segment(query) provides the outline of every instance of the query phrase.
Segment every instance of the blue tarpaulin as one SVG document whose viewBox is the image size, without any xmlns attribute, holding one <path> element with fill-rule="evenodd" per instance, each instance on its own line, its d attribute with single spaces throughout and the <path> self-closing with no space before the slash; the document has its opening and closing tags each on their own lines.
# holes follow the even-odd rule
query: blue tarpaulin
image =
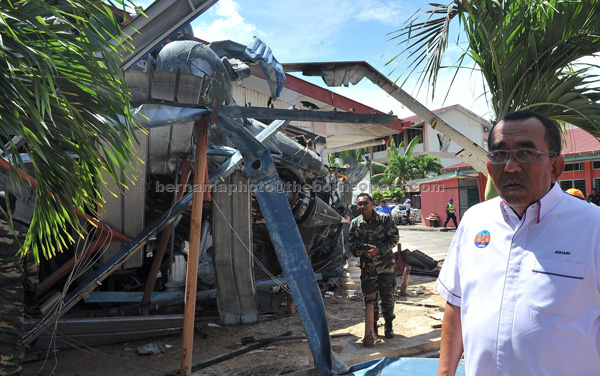
<svg viewBox="0 0 600 376">
<path fill-rule="evenodd" d="M 244 52 L 244 57 L 254 62 L 260 62 L 262 71 L 269 84 L 272 99 L 278 98 L 283 88 L 283 85 L 286 79 L 286 76 L 283 68 L 274 56 L 270 48 L 257 37 L 253 37 L 252 41 L 246 48 Z"/>
<path fill-rule="evenodd" d="M 439 359 L 427 358 L 382 358 L 354 365 L 350 368 L 349 372 L 343 375 L 352 376 L 390 375 L 399 376 L 431 376 L 436 374 Z M 460 360 L 456 376 L 465 376 L 464 360 Z"/>
</svg>

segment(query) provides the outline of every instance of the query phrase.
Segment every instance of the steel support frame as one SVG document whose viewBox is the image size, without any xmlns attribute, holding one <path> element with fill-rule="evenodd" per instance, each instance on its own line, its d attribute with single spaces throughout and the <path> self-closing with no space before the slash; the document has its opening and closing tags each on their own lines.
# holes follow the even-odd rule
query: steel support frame
<svg viewBox="0 0 600 376">
<path fill-rule="evenodd" d="M 258 107 L 224 106 L 219 109 L 222 115 L 234 118 L 274 119 L 296 121 L 309 121 L 339 123 L 366 124 L 374 124 L 386 126 L 391 126 L 396 124 L 397 120 L 396 116 L 385 114 L 369 114 L 348 112 L 303 110 L 295 109 L 294 110 Z"/>
<path fill-rule="evenodd" d="M 146 55 L 180 28 L 192 21 L 219 1 L 217 0 L 158 0 L 153 2 L 144 10 L 143 14 L 140 13 L 122 29 L 128 40 L 111 39 L 109 43 L 120 47 L 123 60 L 120 67 L 125 70 L 129 68 Z M 123 45 L 128 47 L 133 46 L 135 50 L 127 50 Z"/>
<path fill-rule="evenodd" d="M 323 300 L 309 259 L 285 194 L 280 188 L 280 179 L 276 170 L 270 151 L 241 125 L 220 114 L 218 123 L 219 129 L 228 134 L 232 139 L 243 156 L 245 170 L 251 182 L 253 191 L 261 209 L 280 264 L 287 279 L 304 326 L 317 371 L 321 375 L 330 375 L 347 372 L 348 367 L 335 357 L 331 349 L 328 325 Z"/>
</svg>

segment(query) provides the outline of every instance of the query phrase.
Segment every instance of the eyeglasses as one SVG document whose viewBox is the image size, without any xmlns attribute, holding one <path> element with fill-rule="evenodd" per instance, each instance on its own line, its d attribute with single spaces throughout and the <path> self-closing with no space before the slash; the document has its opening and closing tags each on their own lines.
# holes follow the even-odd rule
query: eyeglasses
<svg viewBox="0 0 600 376">
<path fill-rule="evenodd" d="M 497 150 L 489 152 L 487 155 L 492 164 L 499 164 L 506 163 L 509 157 L 510 153 L 513 153 L 515 160 L 519 162 L 525 162 L 523 163 L 533 162 L 537 159 L 538 155 L 546 155 L 550 157 L 554 157 L 558 156 L 554 153 L 543 152 L 532 148 L 521 148 L 523 149 L 507 150 Z"/>
</svg>

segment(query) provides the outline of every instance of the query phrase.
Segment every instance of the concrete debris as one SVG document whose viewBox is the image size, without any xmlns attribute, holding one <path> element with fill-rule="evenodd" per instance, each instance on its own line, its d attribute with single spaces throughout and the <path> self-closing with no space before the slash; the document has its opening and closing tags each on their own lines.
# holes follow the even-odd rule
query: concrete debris
<svg viewBox="0 0 600 376">
<path fill-rule="evenodd" d="M 149 343 L 145 345 L 137 348 L 137 353 L 140 355 L 155 355 L 163 353 L 168 349 L 165 345 L 158 343 Z"/>
<path fill-rule="evenodd" d="M 442 312 L 435 312 L 437 313 L 429 314 L 428 315 L 428 316 L 436 320 L 442 321 L 444 316 L 444 313 Z"/>
</svg>

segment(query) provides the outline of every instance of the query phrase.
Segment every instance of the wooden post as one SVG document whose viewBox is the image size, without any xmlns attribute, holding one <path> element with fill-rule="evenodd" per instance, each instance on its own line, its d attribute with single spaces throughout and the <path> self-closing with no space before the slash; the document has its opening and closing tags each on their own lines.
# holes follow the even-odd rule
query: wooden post
<svg viewBox="0 0 600 376">
<path fill-rule="evenodd" d="M 364 337 L 362 341 L 365 347 L 370 347 L 374 345 L 377 339 L 374 330 L 374 305 L 371 303 L 365 305 L 365 332 Z"/>
<path fill-rule="evenodd" d="M 294 302 L 292 294 L 288 292 L 286 292 L 287 308 L 287 314 L 289 315 L 293 315 L 295 312 L 295 302 Z"/>
<path fill-rule="evenodd" d="M 186 278 L 184 317 L 182 338 L 181 374 L 185 376 L 191 376 L 193 344 L 195 313 L 199 252 L 201 233 L 203 198 L 204 195 L 201 188 L 204 187 L 206 172 L 206 161 L 207 137 L 209 118 L 203 118 L 195 123 L 197 134 L 195 167 L 192 204 L 188 258 Z"/>
<path fill-rule="evenodd" d="M 406 265 L 404 268 L 400 289 L 400 295 L 402 296 L 406 296 L 408 283 L 409 281 L 409 277 L 411 269 L 411 265 Z"/>
</svg>

